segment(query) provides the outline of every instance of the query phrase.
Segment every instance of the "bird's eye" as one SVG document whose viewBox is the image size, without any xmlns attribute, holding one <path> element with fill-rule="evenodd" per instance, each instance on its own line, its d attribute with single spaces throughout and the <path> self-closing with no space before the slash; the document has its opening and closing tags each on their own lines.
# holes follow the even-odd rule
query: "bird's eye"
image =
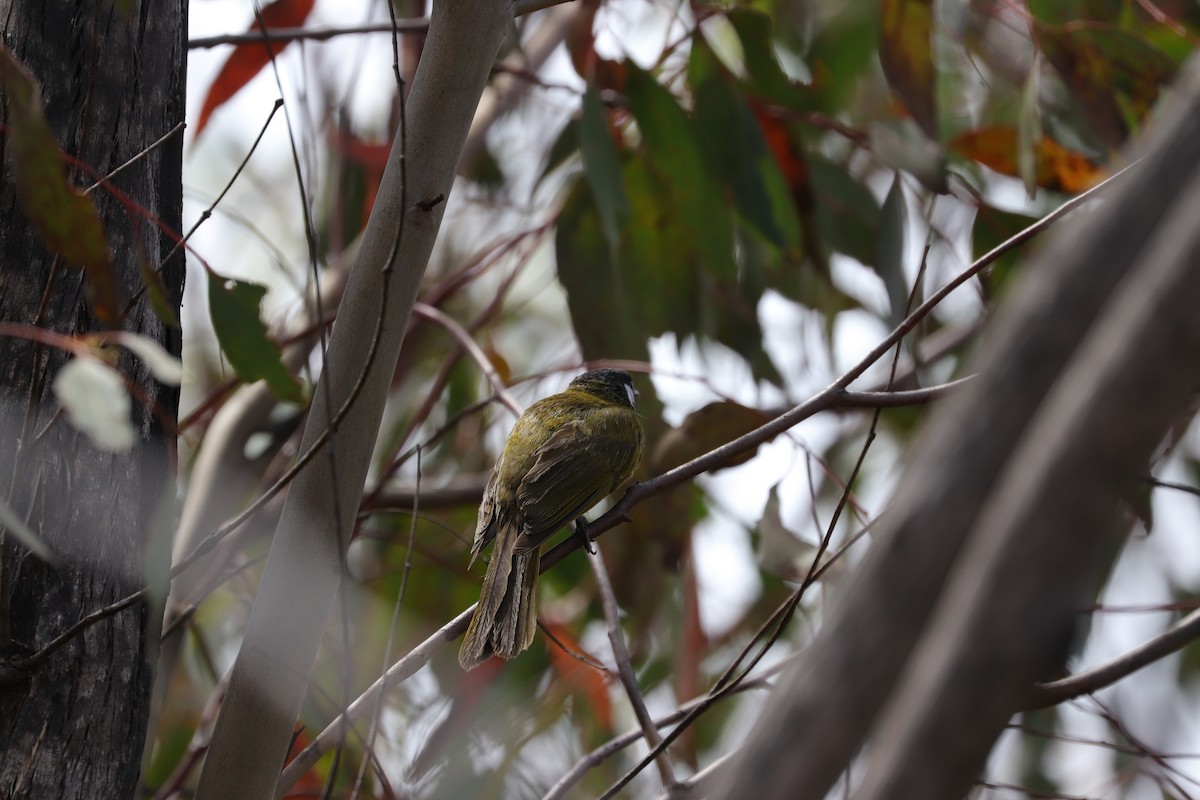
<svg viewBox="0 0 1200 800">
<path fill-rule="evenodd" d="M 636 407 L 636 398 L 638 393 L 631 384 L 625 384 L 625 388 L 630 407 Z"/>
</svg>

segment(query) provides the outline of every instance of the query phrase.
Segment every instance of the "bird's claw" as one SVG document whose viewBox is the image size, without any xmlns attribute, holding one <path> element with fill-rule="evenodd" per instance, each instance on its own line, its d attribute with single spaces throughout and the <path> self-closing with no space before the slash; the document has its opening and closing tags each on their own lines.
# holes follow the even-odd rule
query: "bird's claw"
<svg viewBox="0 0 1200 800">
<path fill-rule="evenodd" d="M 591 555 L 596 555 L 596 550 L 588 530 L 588 525 L 582 517 L 575 520 L 575 533 L 582 538 L 584 549 Z"/>
</svg>

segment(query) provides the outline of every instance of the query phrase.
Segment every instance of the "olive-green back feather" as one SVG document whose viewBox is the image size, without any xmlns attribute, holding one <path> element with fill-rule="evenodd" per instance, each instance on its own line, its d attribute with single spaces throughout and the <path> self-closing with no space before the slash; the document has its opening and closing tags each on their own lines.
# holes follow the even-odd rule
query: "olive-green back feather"
<svg viewBox="0 0 1200 800">
<path fill-rule="evenodd" d="M 536 630 L 536 582 L 540 559 L 539 547 L 558 530 L 579 517 L 625 482 L 635 469 L 644 449 L 644 433 L 633 403 L 635 393 L 627 374 L 619 370 L 596 370 L 576 378 L 567 390 L 532 404 L 518 420 L 491 475 L 482 501 L 472 547 L 472 562 L 489 542 L 495 541 L 478 604 L 458 657 L 464 669 L 472 668 L 494 654 L 511 658 L 529 646 Z"/>
</svg>

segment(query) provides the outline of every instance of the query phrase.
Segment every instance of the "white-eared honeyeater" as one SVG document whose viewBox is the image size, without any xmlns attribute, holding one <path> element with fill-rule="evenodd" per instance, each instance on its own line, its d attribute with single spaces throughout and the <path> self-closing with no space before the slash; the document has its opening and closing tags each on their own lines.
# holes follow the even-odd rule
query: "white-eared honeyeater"
<svg viewBox="0 0 1200 800">
<path fill-rule="evenodd" d="M 492 472 L 480 508 L 472 547 L 471 564 L 490 540 L 496 542 L 486 572 L 479 601 L 459 653 L 461 667 L 470 670 L 494 654 L 510 659 L 531 645 L 536 629 L 536 588 L 542 543 L 574 519 L 582 525 L 582 515 L 624 483 L 632 474 L 644 450 L 644 432 L 634 404 L 636 395 L 630 376 L 620 369 L 597 369 L 575 378 L 565 391 L 535 402 L 519 417 Z"/>
</svg>

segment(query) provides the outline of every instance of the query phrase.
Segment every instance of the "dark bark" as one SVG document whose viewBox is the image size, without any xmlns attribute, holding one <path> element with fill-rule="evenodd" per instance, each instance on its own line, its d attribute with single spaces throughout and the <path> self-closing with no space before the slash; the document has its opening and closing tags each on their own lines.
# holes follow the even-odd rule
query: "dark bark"
<svg viewBox="0 0 1200 800">
<path fill-rule="evenodd" d="M 36 650 L 83 616 L 128 595 L 148 582 L 165 582 L 167 542 L 151 538 L 170 535 L 169 517 L 162 514 L 174 492 L 173 432 L 179 391 L 156 383 L 137 359 L 123 353 L 116 366 L 144 395 L 134 400 L 133 423 L 140 436 L 128 454 L 103 453 L 59 415 L 50 384 L 68 358 L 63 352 L 16 338 L 0 338 L 0 487 L 6 500 L 59 557 L 52 567 L 8 544 L 12 640 Z M 184 118 L 186 0 L 53 0 L 1 0 L 0 21 L 5 43 L 41 83 L 47 119 L 63 151 L 103 175 L 127 162 Z M 85 631 L 35 669 L 28 683 L 0 689 L 0 798 L 119 798 L 133 795 L 147 722 L 160 617 L 151 606 L 140 602 Z M 0 130 L 5 169 L 0 184 L 0 320 L 73 335 L 100 329 L 84 302 L 83 273 L 49 254 L 16 201 L 7 131 Z M 137 241 L 151 265 L 159 266 L 174 244 L 153 222 L 180 229 L 182 136 L 178 135 L 122 172 L 113 183 L 141 209 L 136 215 L 100 188 L 93 195 L 106 231 L 116 279 L 126 303 L 140 286 Z M 159 321 L 143 296 L 124 319 L 123 328 L 153 338 L 178 355 L 181 333 Z M 177 254 L 162 270 L 170 302 L 178 307 L 183 285 L 183 258 Z M 72 169 L 75 184 L 90 185 L 91 179 Z"/>
</svg>

